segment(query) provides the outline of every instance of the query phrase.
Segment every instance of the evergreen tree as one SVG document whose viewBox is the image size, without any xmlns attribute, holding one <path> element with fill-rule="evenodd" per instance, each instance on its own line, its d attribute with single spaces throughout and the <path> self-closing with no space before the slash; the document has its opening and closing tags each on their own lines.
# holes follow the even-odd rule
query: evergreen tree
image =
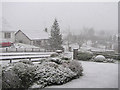
<svg viewBox="0 0 120 90">
<path fill-rule="evenodd" d="M 59 26 L 57 21 L 56 18 L 52 26 L 51 31 L 50 44 L 52 50 L 64 49 L 62 47 L 62 35 L 61 35 Z"/>
</svg>

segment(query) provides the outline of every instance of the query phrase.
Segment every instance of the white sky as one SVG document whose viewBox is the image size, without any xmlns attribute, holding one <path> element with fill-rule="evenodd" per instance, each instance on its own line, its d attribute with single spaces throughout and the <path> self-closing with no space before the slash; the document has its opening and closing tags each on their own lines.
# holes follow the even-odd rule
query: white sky
<svg viewBox="0 0 120 90">
<path fill-rule="evenodd" d="M 24 33 L 24 30 L 28 30 L 41 31 L 46 27 L 50 28 L 53 23 L 54 19 L 57 18 L 62 32 L 66 32 L 67 31 L 69 27 L 72 32 L 77 33 L 84 27 L 92 27 L 96 30 L 102 30 L 117 31 L 118 27 L 118 3 L 116 2 L 75 2 L 52 2 L 31 2 L 6 2 L 2 3 L 2 15 L 16 31 L 17 30 L 21 29 Z"/>
</svg>

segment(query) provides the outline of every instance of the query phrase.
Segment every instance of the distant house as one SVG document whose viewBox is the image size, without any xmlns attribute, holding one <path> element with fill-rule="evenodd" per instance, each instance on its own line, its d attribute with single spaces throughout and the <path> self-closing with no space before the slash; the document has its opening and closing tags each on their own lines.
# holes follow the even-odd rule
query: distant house
<svg viewBox="0 0 120 90">
<path fill-rule="evenodd" d="M 14 43 L 15 41 L 15 31 L 11 31 L 5 30 L 4 31 L 0 31 L 0 39 L 2 39 L 3 43 L 5 41 L 6 43 L 6 41 Z"/>
<path fill-rule="evenodd" d="M 27 35 L 20 30 L 18 30 L 15 34 L 15 42 L 20 43 L 28 44 L 31 45 L 32 44 L 31 40 L 32 41 Z"/>
<path fill-rule="evenodd" d="M 0 31 L 1 29 L 0 34 L 0 40 L 3 42 L 9 42 L 14 43 L 15 41 L 15 32 L 16 32 L 14 28 L 12 28 L 10 24 L 8 22 L 3 16 L 2 19 L 2 24 L 1 22 L 2 26 L 1 28 L 0 26 Z"/>
<path fill-rule="evenodd" d="M 27 31 L 23 32 L 20 30 L 16 32 L 15 37 L 15 42 L 27 44 L 36 46 L 41 47 L 45 47 L 49 45 L 49 37 L 48 33 L 44 32 L 40 32 L 40 34 L 38 30 L 38 32 L 32 31 Z"/>
</svg>

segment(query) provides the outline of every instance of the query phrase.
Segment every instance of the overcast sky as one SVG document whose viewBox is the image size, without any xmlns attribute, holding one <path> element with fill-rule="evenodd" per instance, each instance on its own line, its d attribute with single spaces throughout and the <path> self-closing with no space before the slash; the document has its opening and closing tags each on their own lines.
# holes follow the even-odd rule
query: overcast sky
<svg viewBox="0 0 120 90">
<path fill-rule="evenodd" d="M 69 27 L 70 29 L 70 31 L 78 33 L 83 27 L 92 27 L 96 30 L 102 30 L 117 31 L 118 25 L 118 7 L 117 2 L 84 2 L 86 3 L 80 2 L 75 3 L 63 2 L 56 2 L 58 3 L 50 2 L 51 3 L 45 2 L 46 3 L 38 2 L 6 2 L 2 3 L 2 15 L 16 31 L 20 29 L 24 31 L 25 30 L 43 31 L 43 30 L 46 26 L 49 30 L 53 22 L 56 17 L 58 21 L 62 32 L 67 32 L 68 30 Z"/>
</svg>

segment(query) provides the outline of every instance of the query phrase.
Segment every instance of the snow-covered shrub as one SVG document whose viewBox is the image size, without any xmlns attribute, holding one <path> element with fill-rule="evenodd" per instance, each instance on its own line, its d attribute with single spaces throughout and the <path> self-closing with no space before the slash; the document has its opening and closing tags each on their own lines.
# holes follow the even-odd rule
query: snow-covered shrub
<svg viewBox="0 0 120 90">
<path fill-rule="evenodd" d="M 106 59 L 106 62 L 113 63 L 117 62 L 113 59 Z"/>
<path fill-rule="evenodd" d="M 54 61 L 52 61 L 48 59 L 47 59 L 40 64 L 34 64 L 32 65 L 27 63 L 21 62 L 14 63 L 10 65 L 9 65 L 5 68 L 2 70 L 4 71 L 3 75 L 4 80 L 2 81 L 8 80 L 8 84 L 9 86 L 9 83 L 11 83 L 10 86 L 11 88 L 15 87 L 24 88 L 34 88 L 32 87 L 39 88 L 44 88 L 46 86 L 55 84 L 59 85 L 57 84 L 62 84 L 66 83 L 71 80 L 81 75 L 82 73 L 82 68 L 81 64 L 78 63 L 80 62 L 69 60 L 61 60 L 60 58 L 61 62 L 60 64 L 59 64 Z M 6 86 L 7 84 L 5 83 L 4 82 L 4 87 L 8 87 Z M 8 72 L 11 70 L 13 72 Z M 9 76 L 10 74 L 10 78 L 12 79 L 9 79 Z M 5 73 L 7 73 L 9 74 L 5 74 L 4 74 Z M 66 66 L 63 65 L 66 64 Z M 15 83 L 16 81 L 18 83 Z M 15 82 L 14 81 L 15 79 Z M 10 80 L 10 82 L 9 81 Z"/>
<path fill-rule="evenodd" d="M 62 53 L 64 51 L 62 50 L 56 50 L 56 53 Z"/>
<path fill-rule="evenodd" d="M 80 62 L 79 62 L 75 60 L 71 60 L 69 61 L 63 61 L 62 63 L 63 67 L 67 67 L 68 68 L 72 71 L 77 74 L 78 78 L 81 74 L 82 75 L 83 68 Z"/>
<path fill-rule="evenodd" d="M 52 58 L 50 59 L 49 60 L 49 61 L 54 62 L 58 64 L 61 64 L 62 62 L 63 61 L 59 58 Z"/>
<path fill-rule="evenodd" d="M 70 60 L 71 58 L 65 56 L 60 58 L 63 60 Z"/>
<path fill-rule="evenodd" d="M 98 62 L 102 62 L 106 60 L 106 58 L 102 55 L 97 55 L 94 59 L 94 61 Z"/>
<path fill-rule="evenodd" d="M 12 70 L 12 66 L 9 65 L 9 66 L 4 67 L 2 70 L 2 84 L 1 84 L 3 89 L 8 88 L 18 88 L 22 87 L 21 80 L 16 73 Z"/>
<path fill-rule="evenodd" d="M 39 64 L 42 64 L 44 62 L 49 62 L 49 60 L 47 59 L 41 59 L 39 62 Z"/>
<path fill-rule="evenodd" d="M 2 66 L 0 64 L 0 89 L 2 89 Z"/>
<path fill-rule="evenodd" d="M 93 53 L 89 51 L 79 51 L 78 54 L 78 60 L 88 61 L 88 60 L 92 59 L 93 55 Z"/>
<path fill-rule="evenodd" d="M 53 53 L 53 55 L 52 53 L 50 57 L 56 57 L 60 55 L 57 53 Z"/>
<path fill-rule="evenodd" d="M 39 65 L 39 66 L 35 73 L 38 75 L 34 78 L 36 78 L 39 80 L 37 82 L 33 84 L 34 85 L 30 87 L 34 87 L 37 83 L 37 87 L 42 87 L 40 88 L 47 86 L 47 85 L 58 84 L 63 84 L 69 81 L 77 76 L 77 74 L 72 71 L 71 70 L 71 69 L 63 67 L 63 65 L 59 65 L 54 62 L 45 62 L 41 65 Z"/>
<path fill-rule="evenodd" d="M 76 61 L 77 60 L 72 60 L 69 64 L 69 68 L 79 76 L 82 75 L 83 68 L 80 62 Z"/>
<path fill-rule="evenodd" d="M 28 60 L 22 60 L 18 62 L 20 62 L 25 63 L 23 64 L 28 64 L 33 65 L 32 61 Z"/>
<path fill-rule="evenodd" d="M 34 79 L 34 78 L 36 74 L 34 73 L 37 67 L 33 65 L 26 64 L 19 62 L 15 64 L 13 68 L 12 68 L 22 81 L 23 88 L 24 86 L 25 88 L 29 86 L 29 85 L 33 83 Z"/>
</svg>

